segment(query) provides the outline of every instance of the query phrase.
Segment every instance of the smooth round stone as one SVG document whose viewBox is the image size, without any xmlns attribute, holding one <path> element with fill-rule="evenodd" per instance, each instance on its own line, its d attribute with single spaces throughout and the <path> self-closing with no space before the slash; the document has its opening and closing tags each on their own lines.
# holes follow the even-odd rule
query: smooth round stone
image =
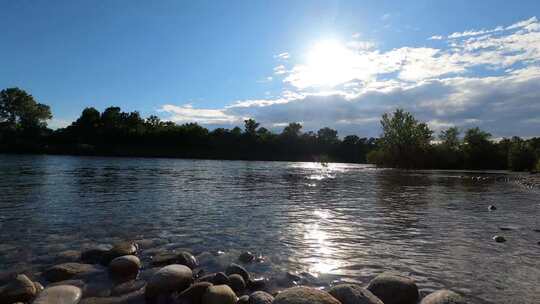
<svg viewBox="0 0 540 304">
<path fill-rule="evenodd" d="M 132 277 L 137 275 L 141 267 L 141 263 L 140 259 L 136 256 L 132 255 L 125 255 L 127 256 L 123 256 L 113 259 L 109 264 L 109 269 L 112 274 L 116 276 L 127 277 Z"/>
<path fill-rule="evenodd" d="M 76 250 L 65 250 L 67 251 L 63 251 L 58 254 L 57 259 L 60 260 L 68 262 L 74 262 L 78 261 L 81 257 L 81 252 Z"/>
<path fill-rule="evenodd" d="M 209 287 L 213 285 L 212 283 L 206 282 L 197 282 L 199 283 L 195 283 L 188 288 L 179 295 L 179 298 L 186 301 L 191 304 L 201 304 L 202 302 L 202 298 L 204 294 Z"/>
<path fill-rule="evenodd" d="M 135 255 L 137 252 L 138 248 L 136 243 L 132 242 L 123 242 L 115 245 L 104 255 L 103 260 L 103 264 L 107 265 L 114 259 L 121 256 L 128 255 Z"/>
<path fill-rule="evenodd" d="M 249 299 L 248 304 L 270 304 L 274 301 L 274 297 L 268 293 L 263 291 L 256 291 L 249 295 Z"/>
<path fill-rule="evenodd" d="M 213 278 L 212 276 L 210 283 L 211 282 L 215 285 L 230 285 L 231 283 L 229 278 L 226 274 L 222 272 L 217 272 L 219 273 L 214 274 Z"/>
<path fill-rule="evenodd" d="M 464 298 L 458 294 L 450 290 L 442 289 L 444 290 L 439 290 L 427 295 L 427 296 L 422 299 L 421 304 L 467 304 Z"/>
<path fill-rule="evenodd" d="M 183 251 L 179 253 L 177 257 L 177 264 L 185 265 L 191 269 L 197 268 L 199 264 L 195 256 L 188 252 L 184 251 Z"/>
<path fill-rule="evenodd" d="M 238 260 L 243 263 L 248 263 L 252 262 L 255 258 L 255 257 L 251 252 L 247 251 L 243 252 L 242 252 L 239 257 Z"/>
<path fill-rule="evenodd" d="M 387 274 L 382 274 L 375 277 L 368 285 L 367 289 L 381 300 L 385 304 L 416 304 L 419 298 L 418 287 L 412 279 L 403 276 Z"/>
<path fill-rule="evenodd" d="M 497 209 L 496 206 L 492 205 L 489 205 L 488 208 L 489 211 L 493 211 Z"/>
<path fill-rule="evenodd" d="M 184 265 L 172 264 L 174 265 L 169 265 L 162 268 L 151 277 L 146 286 L 146 297 L 154 297 L 160 294 L 175 292 L 182 292 L 190 286 L 193 280 L 192 276 L 192 272 L 190 268 Z"/>
<path fill-rule="evenodd" d="M 492 238 L 495 242 L 500 243 L 506 242 L 506 238 L 505 238 L 502 236 L 497 235 Z"/>
<path fill-rule="evenodd" d="M 124 282 L 118 285 L 114 286 L 111 290 L 111 296 L 117 296 L 127 294 L 131 292 L 139 290 L 145 286 L 146 282 L 142 280 L 131 280 L 133 281 Z"/>
<path fill-rule="evenodd" d="M 343 304 L 384 304 L 380 299 L 368 290 L 357 285 L 351 284 L 342 284 L 334 286 L 328 292 L 337 299 Z"/>
<path fill-rule="evenodd" d="M 105 255 L 109 252 L 110 248 L 110 246 L 103 245 L 83 251 L 81 254 L 81 259 L 84 263 L 95 264 L 101 263 L 104 259 Z"/>
<path fill-rule="evenodd" d="M 53 266 L 45 271 L 43 275 L 50 282 L 56 282 L 70 279 L 76 276 L 86 275 L 102 271 L 94 265 L 78 263 L 65 263 L 57 265 Z"/>
<path fill-rule="evenodd" d="M 225 285 L 217 285 L 208 287 L 202 298 L 202 304 L 235 304 L 237 300 L 236 294 L 234 292 L 229 286 Z"/>
<path fill-rule="evenodd" d="M 249 302 L 249 297 L 248 295 L 244 295 L 240 297 L 239 298 L 236 304 L 248 304 Z"/>
<path fill-rule="evenodd" d="M 162 252 L 158 253 L 153 257 L 152 262 L 153 265 L 164 265 L 177 264 L 184 265 L 192 269 L 196 268 L 199 264 L 195 256 L 188 252 L 183 251 L 178 253 L 172 252 Z"/>
<path fill-rule="evenodd" d="M 17 302 L 25 302 L 30 300 L 36 295 L 39 290 L 36 288 L 36 284 L 30 280 L 27 276 L 23 274 L 19 274 L 12 280 L 6 285 L 0 288 L 0 304 L 4 304 L 5 303 L 9 304 Z"/>
<path fill-rule="evenodd" d="M 250 277 L 249 272 L 243 267 L 239 265 L 232 263 L 227 268 L 225 272 L 228 275 L 237 274 L 241 275 L 245 282 L 249 281 Z"/>
<path fill-rule="evenodd" d="M 246 282 L 247 288 L 253 290 L 258 290 L 262 289 L 266 286 L 269 281 L 268 279 L 263 277 L 264 278 L 253 278 Z"/>
<path fill-rule="evenodd" d="M 324 291 L 318 289 L 307 287 L 300 286 L 302 287 L 297 287 L 289 288 L 283 291 L 276 296 L 272 304 L 341 304 L 340 302 L 328 293 Z"/>
<path fill-rule="evenodd" d="M 56 286 L 50 287 L 44 289 L 36 298 L 31 304 L 76 304 L 80 301 L 82 296 L 82 292 L 80 288 L 74 286 L 68 285 L 60 285 Z"/>
<path fill-rule="evenodd" d="M 229 285 L 233 290 L 233 291 L 237 292 L 237 293 L 242 291 L 246 288 L 246 284 L 244 280 L 241 275 L 237 274 L 233 274 L 229 276 L 228 275 L 229 282 L 230 280 L 230 285 Z"/>
</svg>

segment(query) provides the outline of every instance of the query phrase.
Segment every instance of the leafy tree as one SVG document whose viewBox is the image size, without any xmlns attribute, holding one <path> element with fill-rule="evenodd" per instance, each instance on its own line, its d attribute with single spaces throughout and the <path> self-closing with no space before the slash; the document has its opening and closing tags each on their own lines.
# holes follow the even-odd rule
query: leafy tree
<svg viewBox="0 0 540 304">
<path fill-rule="evenodd" d="M 46 128 L 46 120 L 51 119 L 52 115 L 49 106 L 36 102 L 32 95 L 18 88 L 10 88 L 0 91 L 0 125 L 4 128 L 13 130 L 20 129 L 24 130 Z"/>
<path fill-rule="evenodd" d="M 338 133 L 336 130 L 326 127 L 319 130 L 318 129 L 317 136 L 318 140 L 322 143 L 327 144 L 334 144 L 338 142 Z"/>
<path fill-rule="evenodd" d="M 461 141 L 460 143 L 459 135 L 460 133 L 458 128 L 456 127 L 451 127 L 451 128 L 441 131 L 439 138 L 441 140 L 441 144 L 445 146 L 447 148 L 453 150 L 458 150 L 460 147 Z"/>
<path fill-rule="evenodd" d="M 491 134 L 482 130 L 477 127 L 466 130 L 464 138 L 464 143 L 463 148 L 465 167 L 471 169 L 486 169 L 495 168 L 490 165 L 497 162 L 497 152 L 495 147 L 491 140 Z"/>
<path fill-rule="evenodd" d="M 261 125 L 254 120 L 250 118 L 251 119 L 244 120 L 244 126 L 245 134 L 246 134 L 250 136 L 255 136 L 256 134 L 257 128 Z"/>
<path fill-rule="evenodd" d="M 428 128 L 427 124 L 418 122 L 412 114 L 401 109 L 397 109 L 391 116 L 387 113 L 383 114 L 381 122 L 383 133 L 380 139 L 381 153 L 377 158 L 379 162 L 381 162 L 388 166 L 402 168 L 417 168 L 427 166 L 426 160 L 433 132 Z"/>
<path fill-rule="evenodd" d="M 511 141 L 512 142 L 510 148 L 508 152 L 508 166 L 510 170 L 517 171 L 528 171 L 533 169 L 535 164 L 535 157 L 534 152 L 525 141 L 518 137 L 513 137 Z"/>
<path fill-rule="evenodd" d="M 300 123 L 294 122 L 292 123 L 290 123 L 283 129 L 282 134 L 283 135 L 291 137 L 298 137 L 301 133 L 302 126 Z"/>
</svg>

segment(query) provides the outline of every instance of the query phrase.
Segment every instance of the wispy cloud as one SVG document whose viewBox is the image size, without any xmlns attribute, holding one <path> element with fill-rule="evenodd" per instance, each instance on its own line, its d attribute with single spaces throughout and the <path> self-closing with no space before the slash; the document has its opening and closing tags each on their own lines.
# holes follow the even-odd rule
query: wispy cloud
<svg viewBox="0 0 540 304">
<path fill-rule="evenodd" d="M 280 60 L 286 60 L 290 58 L 290 54 L 288 52 L 284 52 L 274 56 L 274 58 L 276 58 Z"/>
<path fill-rule="evenodd" d="M 326 87 L 322 89 L 314 75 L 314 68 L 307 63 L 294 63 L 290 68 L 280 65 L 274 68 L 274 73 L 283 77 L 285 91 L 279 97 L 263 99 L 236 101 L 221 109 L 198 109 L 189 105 L 179 106 L 165 105 L 162 110 L 176 119 L 187 121 L 194 118 L 203 123 L 237 123 L 243 117 L 252 117 L 268 127 L 274 127 L 283 122 L 302 121 L 306 129 L 315 129 L 324 125 L 337 128 L 341 134 L 357 133 L 369 136 L 378 136 L 378 120 L 381 114 L 397 107 L 403 107 L 412 112 L 436 130 L 453 126 L 466 127 L 481 126 L 499 137 L 517 134 L 524 136 L 538 135 L 540 111 L 540 24 L 535 16 L 508 26 L 501 25 L 485 30 L 471 30 L 453 33 L 447 36 L 435 35 L 427 39 L 439 40 L 438 47 L 427 46 L 406 46 L 386 51 L 378 50 L 375 45 L 361 45 L 347 44 L 336 60 L 329 63 L 322 72 Z M 337 74 L 326 76 L 324 72 Z"/>
</svg>

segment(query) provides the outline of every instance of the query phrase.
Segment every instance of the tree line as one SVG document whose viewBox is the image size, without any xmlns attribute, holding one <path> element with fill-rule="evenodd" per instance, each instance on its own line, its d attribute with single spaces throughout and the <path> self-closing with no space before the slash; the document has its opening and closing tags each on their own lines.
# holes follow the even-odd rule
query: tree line
<svg viewBox="0 0 540 304">
<path fill-rule="evenodd" d="M 462 137 L 458 128 L 445 129 L 436 137 L 426 124 L 418 121 L 409 113 L 401 109 L 383 115 L 381 120 L 382 134 L 378 139 L 350 135 L 340 138 L 336 130 L 326 127 L 314 132 L 304 132 L 300 123 L 290 122 L 279 134 L 260 126 L 254 119 L 245 119 L 243 127 L 208 129 L 196 123 L 177 124 L 170 121 L 163 121 L 154 114 L 144 119 L 137 111 L 125 112 L 119 107 L 110 107 L 101 112 L 92 107 L 84 109 L 78 119 L 66 127 L 55 130 L 48 129 L 46 121 L 52 118 L 50 107 L 37 102 L 32 95 L 18 88 L 10 88 L 0 91 L 0 152 L 88 155 L 151 156 L 214 159 L 247 160 L 269 160 L 371 163 L 386 167 L 404 168 L 475 169 L 507 169 L 519 171 L 540 170 L 540 138 L 522 139 L 518 137 L 493 141 L 490 134 L 477 128 L 466 129 Z"/>
</svg>

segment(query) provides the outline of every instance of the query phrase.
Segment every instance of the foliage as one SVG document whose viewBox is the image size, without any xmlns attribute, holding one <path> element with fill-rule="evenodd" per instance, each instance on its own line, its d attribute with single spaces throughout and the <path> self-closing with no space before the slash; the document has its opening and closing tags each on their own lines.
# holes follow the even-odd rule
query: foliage
<svg viewBox="0 0 540 304">
<path fill-rule="evenodd" d="M 0 91 L 0 126 L 5 129 L 19 130 L 37 129 L 46 127 L 46 120 L 51 119 L 52 117 L 49 106 L 39 103 L 34 100 L 33 96 L 18 88 L 10 88 Z"/>
</svg>

